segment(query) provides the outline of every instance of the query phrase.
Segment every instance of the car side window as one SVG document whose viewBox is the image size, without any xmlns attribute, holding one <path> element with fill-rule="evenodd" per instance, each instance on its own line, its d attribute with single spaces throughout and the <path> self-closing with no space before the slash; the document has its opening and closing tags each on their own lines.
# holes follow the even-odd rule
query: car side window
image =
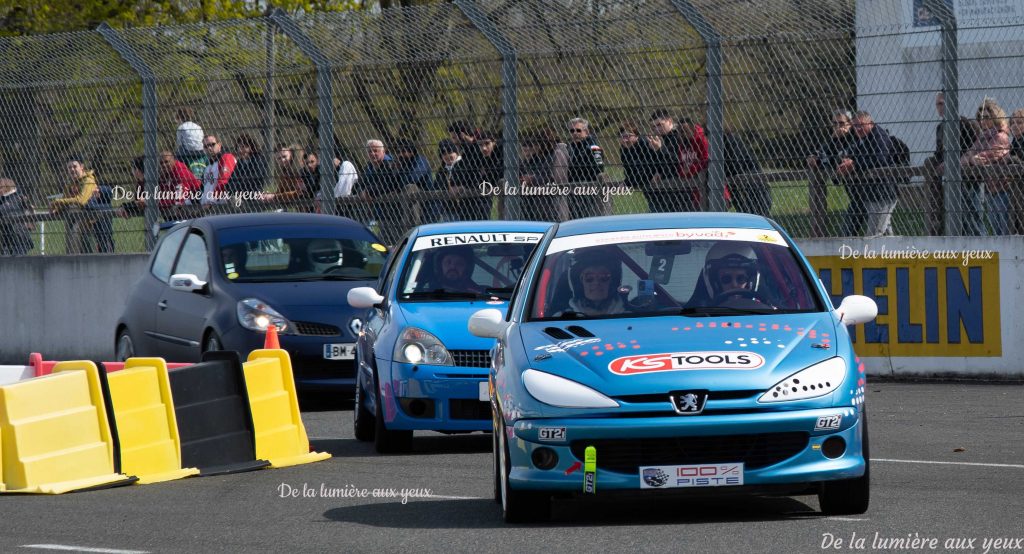
<svg viewBox="0 0 1024 554">
<path fill-rule="evenodd" d="M 183 227 L 165 236 L 154 256 L 151 272 L 156 278 L 167 284 L 171 275 L 171 270 L 176 256 L 188 227 Z"/>
<path fill-rule="evenodd" d="M 203 281 L 207 281 L 209 276 L 209 266 L 205 242 L 201 234 L 195 233 L 190 233 L 186 239 L 173 273 L 176 274 L 193 274 Z"/>
</svg>

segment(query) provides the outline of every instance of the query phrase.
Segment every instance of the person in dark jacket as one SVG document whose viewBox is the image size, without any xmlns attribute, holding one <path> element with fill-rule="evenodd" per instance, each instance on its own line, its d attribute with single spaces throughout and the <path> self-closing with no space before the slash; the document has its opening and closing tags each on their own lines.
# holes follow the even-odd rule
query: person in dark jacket
<svg viewBox="0 0 1024 554">
<path fill-rule="evenodd" d="M 366 142 L 367 162 L 352 192 L 373 203 L 371 212 L 362 214 L 363 224 L 371 225 L 369 218 L 373 217 L 378 224 L 379 236 L 389 245 L 393 246 L 406 230 L 402 224 L 404 209 L 396 197 L 403 189 L 393 159 L 386 151 L 384 143 L 377 139 L 371 139 Z"/>
<path fill-rule="evenodd" d="M 31 214 L 32 210 L 30 205 L 17 189 L 15 181 L 9 178 L 0 178 L 0 256 L 25 256 L 34 246 L 29 231 L 29 224 L 19 218 Z"/>
<path fill-rule="evenodd" d="M 932 235 L 943 235 L 945 212 L 945 202 L 942 178 L 945 166 L 944 162 L 945 154 L 943 124 L 945 109 L 944 93 L 940 91 L 935 96 L 935 107 L 940 122 L 936 125 L 936 146 L 934 154 L 923 162 L 922 172 L 924 177 L 926 204 L 925 209 L 925 234 Z M 974 144 L 979 131 L 976 124 L 962 115 L 959 119 L 959 142 L 961 154 L 965 153 Z"/>
<path fill-rule="evenodd" d="M 626 121 L 619 129 L 620 159 L 623 167 L 624 177 L 623 184 L 633 190 L 642 192 L 647 195 L 652 178 L 657 170 L 657 152 L 653 150 L 647 137 L 640 135 L 638 127 Z"/>
<path fill-rule="evenodd" d="M 504 154 L 501 147 L 498 143 L 494 134 L 487 131 L 482 131 L 477 141 L 481 156 L 480 179 L 481 183 L 486 182 L 496 186 L 504 180 Z"/>
<path fill-rule="evenodd" d="M 728 188 L 737 211 L 755 214 L 768 217 L 772 206 L 772 201 L 770 187 L 763 175 L 762 169 L 753 153 L 741 137 L 726 127 L 723 137 L 724 149 L 724 171 Z M 740 179 L 735 178 L 739 175 L 748 175 Z"/>
<path fill-rule="evenodd" d="M 244 200 L 255 200 L 263 190 L 267 179 L 268 171 L 266 161 L 260 153 L 258 144 L 254 138 L 245 132 L 237 137 L 236 144 L 237 162 L 234 170 L 226 185 L 226 189 L 233 201 Z"/>
<path fill-rule="evenodd" d="M 568 122 L 568 128 L 571 135 L 568 145 L 569 152 L 568 181 L 573 187 L 596 188 L 597 194 L 578 194 L 574 191 L 573 195 L 569 197 L 569 214 L 572 219 L 597 216 L 603 214 L 599 177 L 604 171 L 604 158 L 602 149 L 590 132 L 589 123 L 585 118 L 574 118 Z"/>
<path fill-rule="evenodd" d="M 394 154 L 395 169 L 398 181 L 404 186 L 411 184 L 416 186 L 417 191 L 423 192 L 437 190 L 432 176 L 431 169 L 426 157 L 420 154 L 417 147 L 410 139 L 397 139 L 392 150 Z M 421 220 L 425 223 L 441 221 L 444 202 L 437 200 L 431 200 L 421 203 Z"/>
<path fill-rule="evenodd" d="M 883 129 L 877 126 L 868 112 L 859 110 L 853 120 L 853 131 L 858 140 L 845 154 L 836 168 L 836 174 L 850 177 L 849 193 L 851 197 L 861 197 L 863 207 L 858 213 L 852 205 L 847 214 L 850 235 L 865 233 L 864 236 L 873 237 L 892 234 L 891 217 L 897 202 L 897 185 L 891 178 L 872 176 L 872 170 L 893 165 L 892 140 L 889 134 Z"/>
<path fill-rule="evenodd" d="M 490 219 L 492 201 L 491 197 L 481 195 L 475 177 L 479 175 L 479 167 L 474 169 L 466 166 L 457 146 L 451 140 L 441 140 L 438 146 L 438 155 L 441 165 L 435 177 L 435 184 L 441 190 L 445 190 L 452 198 L 449 203 L 448 218 L 453 221 L 466 220 L 485 220 Z"/>
</svg>

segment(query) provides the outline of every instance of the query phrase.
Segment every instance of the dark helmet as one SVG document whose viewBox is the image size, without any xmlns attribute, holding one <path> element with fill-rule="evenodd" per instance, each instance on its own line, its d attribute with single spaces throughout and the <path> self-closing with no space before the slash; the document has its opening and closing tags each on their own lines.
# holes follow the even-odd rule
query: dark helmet
<svg viewBox="0 0 1024 554">
<path fill-rule="evenodd" d="M 750 278 L 750 290 L 754 291 L 758 290 L 760 279 L 756 253 L 749 244 L 737 241 L 720 241 L 710 249 L 705 260 L 703 278 L 709 294 L 712 298 L 722 292 L 722 288 L 718 278 L 719 271 L 724 268 L 741 268 L 747 271 Z"/>
<path fill-rule="evenodd" d="M 582 278 L 583 271 L 589 267 L 599 266 L 608 268 L 611 274 L 610 289 L 613 293 L 620 286 L 622 277 L 622 267 L 618 257 L 613 250 L 601 247 L 583 249 L 574 255 L 570 271 L 570 286 L 575 298 L 584 298 Z"/>
</svg>

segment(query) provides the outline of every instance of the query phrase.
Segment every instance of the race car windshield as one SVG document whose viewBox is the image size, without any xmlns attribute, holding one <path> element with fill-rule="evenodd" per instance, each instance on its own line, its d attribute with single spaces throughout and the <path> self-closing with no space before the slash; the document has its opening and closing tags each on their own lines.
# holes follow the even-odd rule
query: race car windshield
<svg viewBox="0 0 1024 554">
<path fill-rule="evenodd" d="M 691 318 L 724 317 L 822 311 L 823 307 L 816 292 L 811 287 L 810 276 L 781 235 L 774 231 L 743 229 L 681 229 L 604 233 L 556 238 L 550 243 L 536 281 L 530 313 L 530 320 L 568 320 L 676 315 Z"/>
<path fill-rule="evenodd" d="M 232 282 L 295 282 L 318 281 L 363 281 L 377 279 L 388 251 L 384 246 L 374 242 L 348 238 L 297 236 L 272 236 L 255 240 L 220 243 L 219 248 L 219 267 L 225 277 Z"/>
<path fill-rule="evenodd" d="M 538 233 L 493 233 L 476 235 L 449 235 L 422 237 L 418 239 L 406 262 L 398 290 L 399 297 L 402 301 L 419 302 L 508 299 L 525 266 L 525 262 L 542 235 Z M 493 239 L 493 235 L 506 242 L 468 242 L 471 238 Z"/>
</svg>

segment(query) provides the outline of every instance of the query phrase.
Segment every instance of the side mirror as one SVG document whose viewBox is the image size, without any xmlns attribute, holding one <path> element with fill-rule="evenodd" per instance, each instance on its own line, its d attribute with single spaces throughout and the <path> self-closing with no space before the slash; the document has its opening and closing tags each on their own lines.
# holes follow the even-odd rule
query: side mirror
<svg viewBox="0 0 1024 554">
<path fill-rule="evenodd" d="M 860 295 L 852 295 L 844 298 L 836 311 L 844 325 L 855 325 L 871 321 L 877 316 L 878 310 L 876 302 L 872 299 L 868 297 Z"/>
<path fill-rule="evenodd" d="M 499 310 L 491 308 L 481 310 L 476 312 L 469 318 L 468 325 L 468 329 L 470 333 L 476 336 L 486 338 L 498 338 L 504 330 L 504 314 Z"/>
<path fill-rule="evenodd" d="M 349 290 L 347 294 L 347 300 L 350 306 L 362 309 L 368 309 L 376 306 L 384 301 L 384 297 L 379 294 L 373 287 L 358 287 Z"/>
<path fill-rule="evenodd" d="M 195 292 L 204 290 L 207 284 L 206 282 L 199 280 L 197 276 L 193 274 L 175 274 L 170 277 L 169 285 L 172 290 L 187 292 Z"/>
</svg>

